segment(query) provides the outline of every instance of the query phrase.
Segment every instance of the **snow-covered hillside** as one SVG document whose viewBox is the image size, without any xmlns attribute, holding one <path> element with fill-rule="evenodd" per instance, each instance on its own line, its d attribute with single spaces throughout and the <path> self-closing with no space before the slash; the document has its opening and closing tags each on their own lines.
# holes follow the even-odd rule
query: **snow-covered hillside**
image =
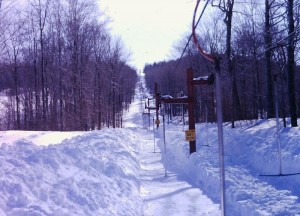
<svg viewBox="0 0 300 216">
<path fill-rule="evenodd" d="M 221 215 L 219 203 L 220 192 L 217 129 L 216 124 L 200 124 L 196 126 L 197 140 L 197 152 L 189 155 L 188 143 L 184 139 L 184 130 L 188 128 L 180 123 L 166 125 L 166 153 L 164 152 L 163 129 L 144 128 L 141 114 L 143 107 L 142 97 L 138 93 L 135 100 L 125 117 L 123 129 L 105 129 L 100 131 L 82 132 L 39 132 L 17 131 L 0 131 L 0 215 L 29 216 L 101 215 L 132 216 L 191 215 L 210 216 Z M 255 120 L 239 122 L 237 128 L 231 129 L 229 124 L 224 123 L 224 129 L 226 177 L 226 202 L 227 216 L 291 216 L 300 215 L 300 175 L 267 177 L 260 174 L 279 174 L 278 151 L 276 139 L 276 120 Z M 280 141 L 282 148 L 282 174 L 300 173 L 300 128 L 280 128 Z"/>
</svg>

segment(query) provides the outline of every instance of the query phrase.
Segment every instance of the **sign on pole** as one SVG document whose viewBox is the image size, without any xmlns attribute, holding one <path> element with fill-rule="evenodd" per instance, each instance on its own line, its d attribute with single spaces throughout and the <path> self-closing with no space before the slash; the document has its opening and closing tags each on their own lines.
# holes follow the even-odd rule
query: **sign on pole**
<svg viewBox="0 0 300 216">
<path fill-rule="evenodd" d="M 186 140 L 187 141 L 195 141 L 195 136 L 196 138 L 195 133 L 195 129 L 191 129 L 186 131 L 185 130 Z"/>
</svg>

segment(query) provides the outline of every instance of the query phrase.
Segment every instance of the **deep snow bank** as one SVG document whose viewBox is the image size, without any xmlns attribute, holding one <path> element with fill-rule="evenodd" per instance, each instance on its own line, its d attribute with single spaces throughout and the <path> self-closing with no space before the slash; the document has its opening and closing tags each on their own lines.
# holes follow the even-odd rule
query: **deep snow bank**
<svg viewBox="0 0 300 216">
<path fill-rule="evenodd" d="M 139 193 L 139 163 L 138 152 L 140 140 L 135 133 L 127 129 L 113 129 L 96 132 L 89 132 L 65 141 L 58 145 L 40 146 L 33 144 L 30 139 L 37 137 L 35 133 L 20 140 L 9 138 L 5 139 L 5 132 L 0 132 L 2 144 L 0 148 L 0 215 L 27 215 L 36 216 L 51 215 L 55 216 L 72 215 L 142 215 L 142 202 Z M 18 137 L 22 137 L 22 132 L 13 132 L 19 133 Z M 49 138 L 48 143 L 54 143 Z"/>
<path fill-rule="evenodd" d="M 274 120 L 259 120 L 261 121 L 243 122 L 235 129 L 231 129 L 229 124 L 224 123 L 224 130 L 226 190 L 227 213 L 231 216 L 251 215 L 260 216 L 291 216 L 300 215 L 300 205 L 299 200 L 300 192 L 299 188 L 300 184 L 300 175 L 285 177 L 263 177 L 259 174 L 274 174 L 279 173 L 278 156 L 278 151 L 276 139 L 276 125 Z M 200 187 L 209 197 L 218 202 L 220 195 L 219 168 L 219 159 L 217 137 L 217 128 L 216 124 L 200 124 L 196 126 L 197 142 L 197 152 L 189 156 L 188 142 L 185 141 L 184 134 L 182 126 L 166 125 L 167 154 L 163 158 L 170 168 L 174 162 L 177 168 L 185 172 L 189 177 L 191 182 Z M 283 165 L 283 173 L 300 172 L 300 133 L 299 128 L 280 129 L 280 141 L 282 145 Z M 162 138 L 162 129 L 160 129 L 160 134 Z"/>
</svg>

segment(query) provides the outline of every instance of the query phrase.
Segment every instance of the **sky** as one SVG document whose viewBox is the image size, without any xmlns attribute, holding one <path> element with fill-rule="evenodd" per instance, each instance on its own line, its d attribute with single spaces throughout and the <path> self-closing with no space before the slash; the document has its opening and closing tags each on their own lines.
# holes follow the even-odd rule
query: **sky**
<svg viewBox="0 0 300 216">
<path fill-rule="evenodd" d="M 111 19 L 109 26 L 112 34 L 121 37 L 125 45 L 132 53 L 129 64 L 139 69 L 143 69 L 145 63 L 151 63 L 176 58 L 176 56 L 180 57 L 180 53 L 175 54 L 171 53 L 173 45 L 180 40 L 186 33 L 190 32 L 190 28 L 195 4 L 195 0 L 113 0 L 100 0 L 100 9 L 104 11 Z"/>
</svg>

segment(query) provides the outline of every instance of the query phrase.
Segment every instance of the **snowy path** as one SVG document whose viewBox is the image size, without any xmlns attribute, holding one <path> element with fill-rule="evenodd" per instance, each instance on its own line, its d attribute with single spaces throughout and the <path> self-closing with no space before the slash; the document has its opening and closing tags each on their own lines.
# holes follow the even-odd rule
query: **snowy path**
<svg viewBox="0 0 300 216">
<path fill-rule="evenodd" d="M 197 125 L 198 134 L 197 141 L 197 153 L 187 158 L 188 146 L 183 137 L 182 126 L 170 125 L 166 128 L 167 146 L 167 155 L 159 153 L 153 153 L 153 131 L 138 130 L 141 137 L 140 161 L 141 195 L 144 202 L 144 216 L 167 215 L 220 215 L 219 205 L 212 202 L 219 200 L 219 178 L 217 136 L 217 128 L 215 124 L 206 125 L 202 124 Z M 300 211 L 299 198 L 299 180 L 298 176 L 292 177 L 295 182 L 289 181 L 288 186 L 284 186 L 290 177 L 284 177 L 277 179 L 269 179 L 259 176 L 258 171 L 262 173 L 276 171 L 276 163 L 272 152 L 276 152 L 276 146 L 271 143 L 269 139 L 265 143 L 261 143 L 264 137 L 274 137 L 272 127 L 267 120 L 266 125 L 262 122 L 261 128 L 249 127 L 249 131 L 244 128 L 233 130 L 224 124 L 225 133 L 226 167 L 226 185 L 227 213 L 235 216 L 246 215 L 269 216 L 273 215 L 288 216 L 298 216 Z M 128 121 L 128 127 L 141 128 L 141 115 L 143 104 L 137 97 L 130 109 Z M 299 136 L 297 129 L 292 129 L 291 140 L 286 146 L 290 148 L 295 145 L 293 138 Z M 156 138 L 156 149 L 160 150 L 157 146 L 162 146 L 159 134 Z M 202 141 L 210 142 L 211 148 L 202 147 Z M 289 172 L 295 165 L 292 160 L 285 169 L 289 168 Z M 165 178 L 164 163 L 168 165 L 168 174 Z M 296 156 L 300 150 L 294 150 Z"/>
<path fill-rule="evenodd" d="M 164 166 L 161 159 L 161 153 L 159 152 L 154 153 L 153 140 L 153 135 L 145 132 L 144 141 L 141 147 L 141 159 L 140 163 L 141 167 L 141 194 L 144 201 L 144 216 L 176 215 L 180 216 L 187 215 L 211 216 L 220 215 L 219 210 L 219 205 L 215 204 L 203 194 L 201 190 L 190 185 L 187 181 L 185 174 L 178 174 L 168 171 L 166 177 Z"/>
<path fill-rule="evenodd" d="M 165 176 L 165 169 L 162 160 L 162 155 L 158 146 L 159 139 L 156 136 L 154 148 L 154 143 L 153 130 L 142 129 L 142 117 L 143 105 L 142 96 L 137 92 L 135 97 L 135 101 L 130 106 L 129 112 L 125 113 L 124 120 L 124 127 L 135 128 L 139 128 L 142 142 L 140 149 L 140 175 L 141 185 L 140 192 L 144 205 L 143 207 L 144 211 L 144 216 L 160 216 L 164 215 L 181 216 L 189 215 L 208 216 L 213 216 L 220 215 L 219 204 L 215 204 L 206 196 L 203 193 L 200 189 L 189 184 L 186 176 L 182 173 L 174 173 L 167 169 L 167 176 Z"/>
</svg>

